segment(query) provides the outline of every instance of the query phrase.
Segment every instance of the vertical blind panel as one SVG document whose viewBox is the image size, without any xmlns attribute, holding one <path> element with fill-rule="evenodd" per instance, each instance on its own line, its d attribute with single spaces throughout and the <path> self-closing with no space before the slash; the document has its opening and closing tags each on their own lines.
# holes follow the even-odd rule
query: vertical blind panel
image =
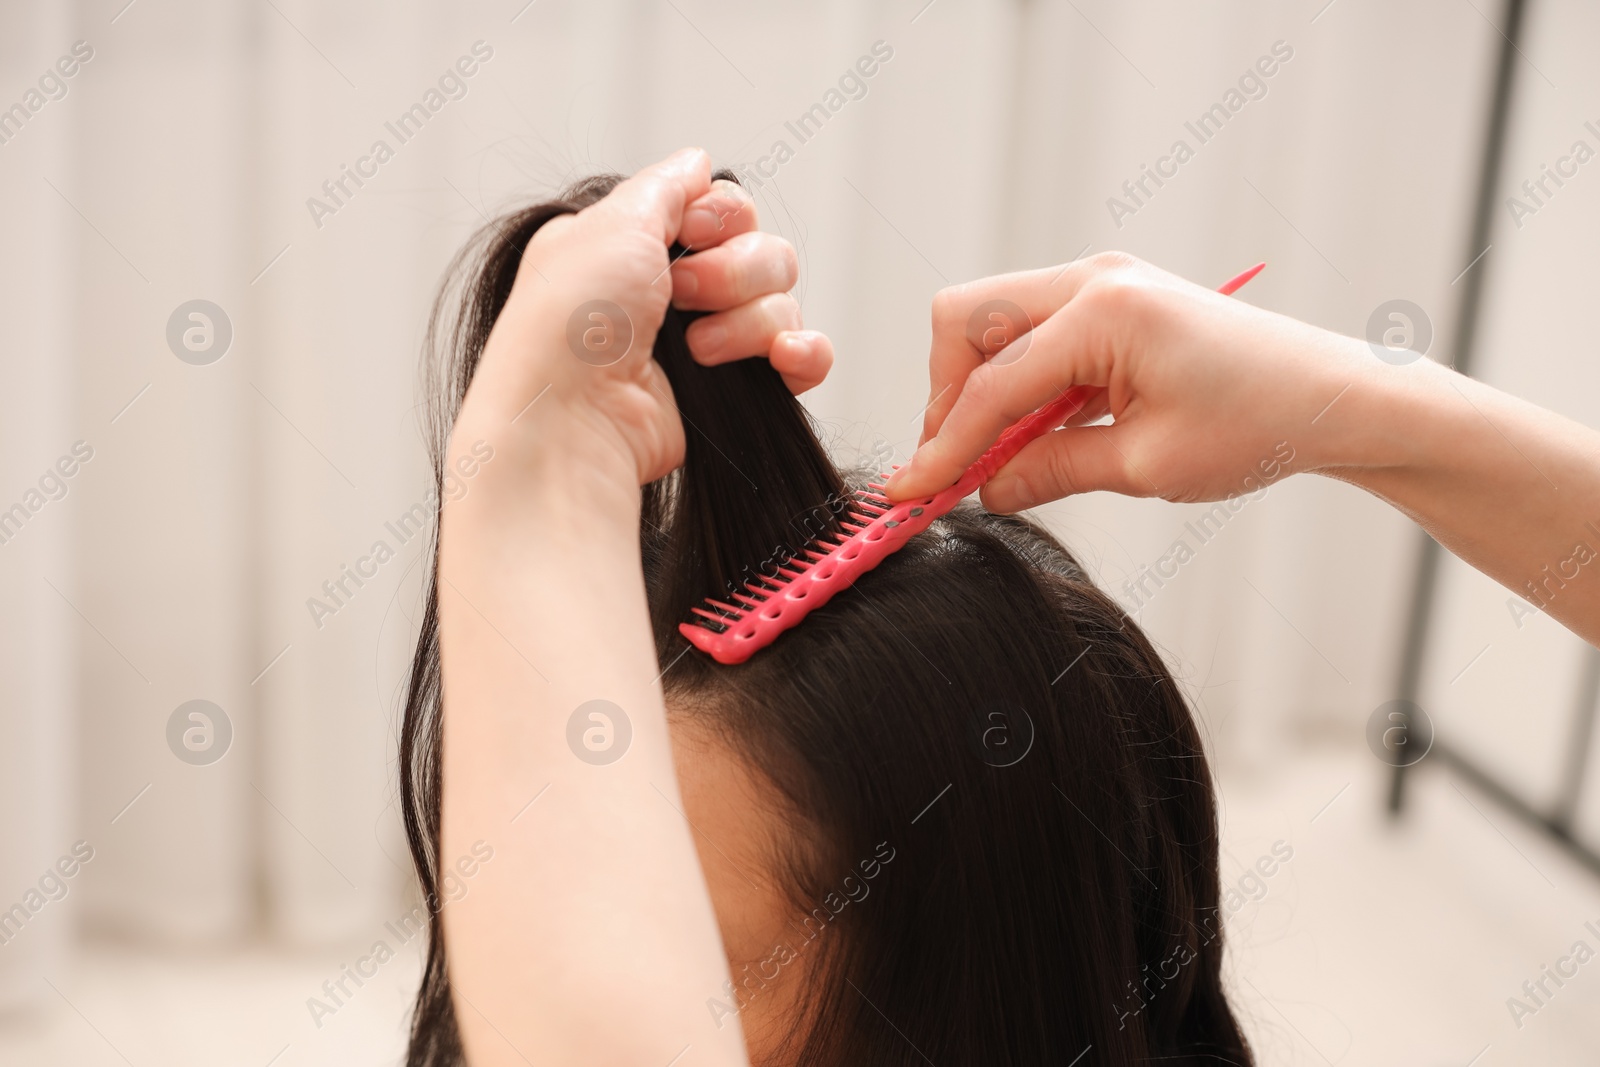
<svg viewBox="0 0 1600 1067">
<path fill-rule="evenodd" d="M 42 978 L 60 967 L 75 896 L 50 901 L 54 884 L 39 885 L 74 842 L 71 751 L 74 730 L 71 709 L 77 636 L 84 624 L 67 602 L 82 600 L 70 543 L 71 519 L 94 472 L 80 469 L 68 480 L 55 467 L 81 433 L 71 398 L 73 325 L 68 282 L 75 265 L 75 245 L 64 238 L 75 217 L 45 180 L 60 182 L 71 163 L 71 114 L 59 99 L 48 105 L 0 150 L 0 198 L 14 207 L 0 251 L 0 321 L 7 323 L 0 361 L 0 570 L 0 676 L 0 737 L 0 813 L 0 938 L 0 1012 L 43 1002 L 52 995 Z M 0 67 L 38 75 L 72 44 L 70 21 L 53 8 L 23 6 L 0 9 Z M 20 927 L 13 908 L 25 908 Z"/>
<path fill-rule="evenodd" d="M 117 21 L 85 17 L 78 30 L 97 50 L 80 76 L 76 165 L 59 183 L 84 217 L 68 219 L 62 235 L 75 242 L 82 262 L 75 289 L 81 418 L 98 443 L 92 481 L 85 485 L 78 552 L 83 578 L 82 612 L 98 632 L 81 630 L 84 829 L 106 842 L 85 874 L 85 903 L 95 924 L 180 940 L 238 936 L 250 923 L 254 838 L 250 820 L 255 716 L 249 643 L 254 617 L 249 593 L 251 484 L 248 480 L 250 373 L 259 351 L 247 305 L 249 65 L 238 61 L 240 7 L 189 2 L 153 7 Z M 168 324 L 181 305 L 201 298 L 222 308 L 233 334 L 227 349 L 181 350 L 204 364 L 181 360 L 168 341 Z M 206 724 L 185 717 L 177 750 L 168 744 L 169 718 L 192 699 L 211 702 L 222 714 L 207 714 L 218 760 L 201 766 L 178 758 L 184 732 L 194 745 L 207 745 Z M 192 334 L 189 345 L 222 345 L 223 319 L 209 313 L 211 340 Z M 208 327 L 184 315 L 180 331 Z M 222 721 L 232 725 L 224 749 Z"/>
</svg>

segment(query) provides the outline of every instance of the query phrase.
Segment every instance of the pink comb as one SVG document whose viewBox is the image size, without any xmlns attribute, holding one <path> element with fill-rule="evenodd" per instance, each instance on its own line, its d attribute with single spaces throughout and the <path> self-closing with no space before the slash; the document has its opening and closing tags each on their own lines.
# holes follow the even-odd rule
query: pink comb
<svg viewBox="0 0 1600 1067">
<path fill-rule="evenodd" d="M 1011 426 L 951 487 L 926 498 L 893 504 L 882 494 L 889 475 L 854 493 L 839 532 L 818 540 L 780 567 L 775 575 L 754 578 L 732 595 L 735 605 L 708 598 L 706 606 L 692 609 L 699 619 L 678 626 L 690 643 L 723 664 L 741 663 L 839 593 L 980 487 L 1030 442 L 1058 427 L 1083 407 L 1095 389 L 1081 386 L 1067 390 L 1059 398 Z M 1263 262 L 1229 280 L 1217 291 L 1230 296 L 1264 268 Z"/>
</svg>

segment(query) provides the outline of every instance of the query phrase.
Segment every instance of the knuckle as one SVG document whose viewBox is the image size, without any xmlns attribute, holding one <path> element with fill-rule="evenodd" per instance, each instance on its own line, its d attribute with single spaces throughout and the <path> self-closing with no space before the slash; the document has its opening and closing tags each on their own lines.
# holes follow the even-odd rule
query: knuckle
<svg viewBox="0 0 1600 1067">
<path fill-rule="evenodd" d="M 775 235 L 757 231 L 742 236 L 747 239 L 741 242 L 741 251 L 752 261 L 759 264 L 764 278 L 773 284 L 785 289 L 791 286 L 798 273 L 798 260 L 793 246 L 785 239 Z"/>
<path fill-rule="evenodd" d="M 998 409 L 1001 397 L 996 373 L 992 364 L 985 364 L 974 369 L 960 389 L 960 399 L 981 411 L 988 412 Z"/>
<path fill-rule="evenodd" d="M 1094 268 L 1097 273 L 1108 273 L 1138 269 L 1143 266 L 1142 261 L 1128 253 L 1116 250 L 1108 250 L 1093 254 L 1087 259 L 1087 263 Z"/>
<path fill-rule="evenodd" d="M 1077 299 L 1083 301 L 1085 312 L 1118 320 L 1132 320 L 1142 318 L 1150 307 L 1152 296 L 1149 286 L 1141 279 L 1126 270 L 1101 275 L 1084 286 Z"/>
<path fill-rule="evenodd" d="M 1059 446 L 1047 452 L 1037 474 L 1029 478 L 1033 490 L 1040 499 L 1055 499 L 1084 492 L 1098 487 L 1083 463 L 1084 456 L 1075 448 Z"/>
<path fill-rule="evenodd" d="M 722 274 L 723 288 L 734 301 L 742 301 L 751 290 L 751 270 L 749 257 L 741 255 L 735 255 L 727 258 L 723 266 Z"/>
<path fill-rule="evenodd" d="M 783 238 L 777 238 L 780 269 L 780 279 L 785 289 L 792 287 L 798 279 L 799 266 L 797 253 L 791 242 Z"/>
<path fill-rule="evenodd" d="M 776 330 L 794 330 L 799 328 L 801 323 L 801 313 L 798 301 L 788 292 L 770 294 L 763 299 L 763 309 Z"/>
<path fill-rule="evenodd" d="M 1075 493 L 1080 484 L 1072 449 L 1058 447 L 1048 452 L 1040 473 L 1029 477 L 1030 489 L 1041 498 L 1063 496 Z"/>
<path fill-rule="evenodd" d="M 934 295 L 931 308 L 933 328 L 936 334 L 951 329 L 962 330 L 965 324 L 961 310 L 965 303 L 965 286 L 951 286 L 939 290 Z"/>
</svg>

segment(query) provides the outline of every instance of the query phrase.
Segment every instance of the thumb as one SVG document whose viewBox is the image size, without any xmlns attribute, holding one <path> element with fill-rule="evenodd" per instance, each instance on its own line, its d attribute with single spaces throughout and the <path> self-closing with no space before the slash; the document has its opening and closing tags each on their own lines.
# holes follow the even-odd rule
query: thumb
<svg viewBox="0 0 1600 1067">
<path fill-rule="evenodd" d="M 1140 476 L 1118 446 L 1118 426 L 1073 427 L 1057 430 L 1030 443 L 985 485 L 979 494 L 985 507 L 996 513 L 1011 513 L 1074 494 L 1104 490 L 1135 496 L 1149 496 L 1155 488 Z"/>
</svg>

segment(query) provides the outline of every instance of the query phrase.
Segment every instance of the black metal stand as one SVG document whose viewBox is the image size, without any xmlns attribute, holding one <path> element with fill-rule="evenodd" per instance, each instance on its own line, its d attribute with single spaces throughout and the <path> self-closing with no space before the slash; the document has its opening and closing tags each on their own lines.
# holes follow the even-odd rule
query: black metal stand
<svg viewBox="0 0 1600 1067">
<path fill-rule="evenodd" d="M 1600 694 L 1600 650 L 1590 648 L 1588 653 L 1574 708 L 1567 765 L 1564 771 L 1562 785 L 1553 810 L 1546 813 L 1531 804 L 1472 759 L 1447 744 L 1436 740 L 1429 755 L 1465 779 L 1487 797 L 1531 827 L 1549 835 L 1569 854 L 1596 875 L 1600 875 L 1600 852 L 1577 838 L 1572 830 L 1575 810 L 1582 789 Z M 1400 810 L 1391 803 L 1391 812 L 1397 815 Z"/>
<path fill-rule="evenodd" d="M 1590 649 L 1574 704 L 1567 766 L 1553 811 L 1543 812 L 1457 748 L 1436 737 L 1430 754 L 1513 815 L 1545 833 L 1596 874 L 1600 874 L 1600 852 L 1573 837 L 1573 822 L 1584 782 L 1600 691 L 1600 650 Z M 1467 258 L 1480 257 L 1490 244 L 1504 156 L 1505 143 L 1527 6 L 1525 0 L 1507 0 L 1480 170 Z M 1442 552 L 1440 544 L 1424 532 L 1421 537 L 1405 640 L 1396 687 L 1399 698 L 1416 705 L 1420 692 Z M 1460 373 L 1469 374 L 1475 347 L 1486 266 L 1480 261 L 1466 272 L 1457 317 L 1451 364 Z M 1403 811 L 1408 767 L 1396 764 L 1389 784 L 1388 811 L 1395 818 Z"/>
</svg>

